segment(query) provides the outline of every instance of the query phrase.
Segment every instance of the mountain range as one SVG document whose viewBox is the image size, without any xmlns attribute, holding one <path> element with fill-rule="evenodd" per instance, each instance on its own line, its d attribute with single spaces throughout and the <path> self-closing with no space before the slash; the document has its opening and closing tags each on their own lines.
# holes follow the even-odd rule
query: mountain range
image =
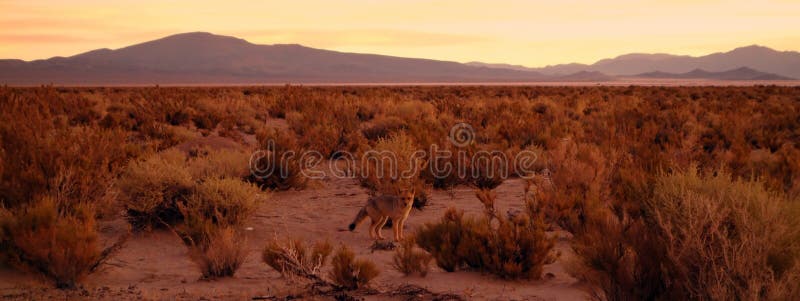
<svg viewBox="0 0 800 301">
<path fill-rule="evenodd" d="M 195 32 L 175 35 L 114 50 L 100 49 L 72 56 L 30 61 L 11 59 L 0 60 L 0 84 L 22 85 L 55 84 L 82 85 L 123 84 L 255 84 L 278 83 L 439 83 L 468 82 L 598 82 L 617 80 L 620 76 L 644 78 L 697 78 L 727 80 L 782 80 L 800 77 L 800 52 L 779 52 L 765 47 L 753 46 L 738 48 L 728 52 L 696 57 L 661 54 L 631 54 L 599 61 L 592 65 L 570 64 L 533 68 L 501 64 L 469 63 L 379 55 L 341 52 L 312 48 L 294 44 L 259 45 L 234 37 Z"/>
<path fill-rule="evenodd" d="M 538 72 L 547 75 L 559 75 L 570 74 L 581 71 L 593 71 L 618 76 L 635 76 L 645 73 L 655 72 L 674 73 L 691 73 L 697 69 L 704 70 L 713 73 L 728 71 L 734 71 L 743 67 L 785 78 L 800 78 L 800 52 L 792 51 L 777 51 L 764 46 L 753 45 L 734 49 L 727 52 L 720 52 L 698 57 L 681 55 L 636 53 L 623 55 L 613 58 L 600 60 L 593 64 L 579 64 L 575 63 L 554 65 L 537 68 L 530 68 L 517 65 L 495 64 L 488 64 L 477 62 L 467 63 L 474 66 L 481 66 Z M 693 76 L 706 76 L 705 74 L 694 72 Z"/>
</svg>

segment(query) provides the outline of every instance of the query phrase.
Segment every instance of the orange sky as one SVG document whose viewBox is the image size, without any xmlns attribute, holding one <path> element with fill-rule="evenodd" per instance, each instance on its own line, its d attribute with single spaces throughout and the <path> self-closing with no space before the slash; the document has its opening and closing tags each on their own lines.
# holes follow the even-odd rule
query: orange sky
<svg viewBox="0 0 800 301">
<path fill-rule="evenodd" d="M 591 63 L 599 59 L 632 52 L 662 52 L 678 54 L 701 55 L 756 43 L 780 50 L 800 50 L 800 0 L 759 1 L 571 1 L 428 1 L 416 0 L 394 1 L 361 0 L 313 1 L 155 1 L 47 0 L 13 1 L 0 0 L 0 58 L 40 59 L 58 55 L 67 56 L 98 48 L 117 48 L 181 32 L 202 31 L 236 36 L 257 44 L 294 43 L 325 49 L 460 61 L 501 62 L 534 66 L 571 62 Z"/>
</svg>

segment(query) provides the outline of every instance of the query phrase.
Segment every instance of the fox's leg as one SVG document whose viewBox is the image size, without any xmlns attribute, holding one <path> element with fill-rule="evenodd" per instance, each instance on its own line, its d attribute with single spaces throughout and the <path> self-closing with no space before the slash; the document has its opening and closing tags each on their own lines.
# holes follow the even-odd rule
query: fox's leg
<svg viewBox="0 0 800 301">
<path fill-rule="evenodd" d="M 398 234 L 399 239 L 402 240 L 404 239 L 404 228 L 405 218 L 401 218 L 398 222 L 397 228 Z"/>
<path fill-rule="evenodd" d="M 371 224 L 369 228 L 369 232 L 370 238 L 375 239 L 376 239 L 375 228 L 376 230 L 376 224 L 379 224 L 379 220 L 375 220 L 374 218 L 370 218 L 371 220 Z"/>
<path fill-rule="evenodd" d="M 384 238 L 381 233 L 381 231 L 384 226 L 388 220 L 388 216 L 383 216 L 380 221 L 376 227 L 377 238 L 383 240 Z"/>
</svg>

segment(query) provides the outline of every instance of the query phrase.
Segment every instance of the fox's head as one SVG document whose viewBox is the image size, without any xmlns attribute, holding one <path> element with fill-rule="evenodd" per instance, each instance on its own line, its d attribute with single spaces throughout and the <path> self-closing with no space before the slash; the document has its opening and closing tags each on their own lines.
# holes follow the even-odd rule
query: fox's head
<svg viewBox="0 0 800 301">
<path fill-rule="evenodd" d="M 413 204 L 413 203 L 415 192 L 413 189 L 402 189 L 399 196 L 404 204 L 407 205 Z"/>
</svg>

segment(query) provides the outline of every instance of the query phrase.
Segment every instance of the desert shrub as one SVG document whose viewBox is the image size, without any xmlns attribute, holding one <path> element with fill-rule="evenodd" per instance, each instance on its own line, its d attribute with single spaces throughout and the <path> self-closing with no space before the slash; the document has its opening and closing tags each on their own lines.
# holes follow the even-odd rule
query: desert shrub
<svg viewBox="0 0 800 301">
<path fill-rule="evenodd" d="M 360 259 L 355 259 L 355 254 L 343 244 L 333 256 L 331 260 L 332 270 L 328 273 L 332 282 L 340 287 L 347 289 L 355 289 L 363 287 L 380 274 L 380 269 L 371 261 Z"/>
<path fill-rule="evenodd" d="M 129 154 L 124 132 L 83 126 L 71 127 L 64 125 L 53 124 L 55 117 L 24 105 L 20 107 L 8 108 L 9 112 L 0 113 L 3 121 L 0 125 L 0 161 L 4 167 L 0 171 L 0 201 L 8 206 L 14 207 L 28 203 L 38 195 L 58 191 L 62 199 L 74 202 L 91 202 L 102 208 L 100 201 L 111 201 L 100 197 L 105 195 L 116 173 L 123 165 Z M 4 114 L 20 114 L 16 116 L 8 116 Z"/>
<path fill-rule="evenodd" d="M 576 236 L 576 252 L 580 263 L 578 275 L 597 287 L 596 298 L 613 300 L 642 299 L 700 299 L 704 300 L 735 299 L 764 299 L 783 300 L 796 298 L 798 293 L 797 285 L 787 284 L 796 280 L 800 255 L 797 220 L 793 217 L 795 204 L 786 200 L 783 194 L 766 190 L 761 182 L 732 179 L 726 172 L 717 172 L 703 176 L 695 168 L 685 171 L 661 174 L 655 181 L 652 197 L 645 200 L 643 218 L 634 218 L 617 214 L 606 214 L 604 219 L 593 220 L 585 233 Z"/>
<path fill-rule="evenodd" d="M 505 153 L 493 150 L 491 146 L 483 146 L 480 148 L 470 148 L 467 152 L 468 158 L 472 158 L 468 164 L 470 173 L 468 176 L 467 182 L 481 190 L 492 190 L 502 184 L 509 175 L 508 166 L 509 159 Z"/>
<path fill-rule="evenodd" d="M 446 271 L 451 272 L 462 266 L 463 261 L 457 251 L 464 232 L 464 228 L 472 226 L 472 220 L 465 220 L 463 217 L 463 211 L 459 211 L 453 208 L 449 209 L 438 223 L 426 223 L 417 231 L 415 235 L 417 243 L 421 248 L 429 252 L 436 261 L 437 265 Z"/>
<path fill-rule="evenodd" d="M 418 245 L 432 254 L 437 261 L 437 265 L 450 272 L 462 267 L 467 266 L 505 278 L 512 279 L 521 278 L 538 279 L 541 275 L 543 265 L 550 263 L 555 259 L 551 251 L 554 245 L 553 239 L 547 237 L 544 230 L 547 226 L 538 221 L 533 221 L 524 214 L 511 217 L 497 218 L 498 227 L 494 228 L 488 218 L 464 218 L 463 213 L 450 208 L 439 222 L 426 224 L 416 232 Z"/>
<path fill-rule="evenodd" d="M 372 141 L 376 141 L 380 139 L 388 138 L 392 134 L 402 130 L 407 127 L 406 123 L 401 119 L 397 117 L 393 116 L 389 116 L 378 119 L 373 120 L 371 125 L 361 130 L 365 138 Z"/>
<path fill-rule="evenodd" d="M 592 285 L 591 298 L 598 300 L 656 300 L 666 294 L 666 287 L 660 270 L 655 268 L 659 266 L 664 257 L 664 251 L 655 238 L 641 219 L 634 219 L 626 215 L 618 216 L 604 210 L 605 214 L 593 216 L 587 223 L 586 230 L 575 236 L 572 243 L 572 247 L 577 256 L 576 260 L 567 263 L 567 268 L 570 274 Z"/>
<path fill-rule="evenodd" d="M 188 244 L 198 244 L 202 242 L 210 242 L 214 233 L 228 227 L 240 228 L 246 220 L 254 214 L 259 204 L 258 189 L 251 184 L 235 179 L 224 179 L 211 178 L 195 185 L 189 195 L 183 201 L 175 203 L 184 222 L 175 228 Z"/>
<path fill-rule="evenodd" d="M 333 250 L 332 245 L 327 241 L 315 243 L 313 246 L 307 246 L 301 239 L 286 239 L 282 241 L 276 238 L 267 244 L 262 254 L 262 259 L 265 263 L 285 276 L 300 276 L 310 278 L 321 279 L 321 269 L 326 263 L 328 258 Z"/>
<path fill-rule="evenodd" d="M 413 237 L 409 237 L 401 242 L 400 246 L 396 250 L 392 258 L 392 267 L 407 276 L 416 273 L 425 278 L 429 270 L 430 262 L 433 258 L 427 253 L 415 248 L 416 242 Z"/>
<path fill-rule="evenodd" d="M 362 154 L 356 173 L 361 185 L 370 190 L 370 195 L 382 194 L 397 195 L 401 190 L 411 188 L 415 189 L 414 207 L 420 209 L 427 205 L 428 199 L 427 190 L 424 181 L 420 176 L 420 171 L 426 164 L 424 158 L 419 155 L 411 138 L 403 133 L 399 133 L 387 139 L 380 139 L 374 148 Z"/>
<path fill-rule="evenodd" d="M 190 249 L 190 257 L 197 263 L 205 278 L 227 277 L 232 276 L 241 265 L 247 255 L 245 236 L 241 230 L 245 221 L 254 214 L 259 204 L 258 194 L 259 190 L 255 186 L 237 179 L 212 177 L 194 185 L 190 195 L 183 201 L 176 203 L 183 221 L 174 228 Z"/>
<path fill-rule="evenodd" d="M 249 155 L 243 151 L 222 149 L 220 150 L 214 150 L 202 155 L 191 159 L 188 165 L 189 173 L 196 179 L 224 178 L 239 179 L 245 178 L 249 173 Z"/>
<path fill-rule="evenodd" d="M 134 227 L 141 228 L 159 227 L 173 224 L 182 218 L 177 206 L 178 202 L 182 202 L 191 192 L 194 182 L 186 167 L 186 159 L 184 154 L 176 150 L 167 150 L 130 163 L 117 182 L 122 194 L 122 202 L 127 212 L 127 218 Z"/>
<path fill-rule="evenodd" d="M 701 177 L 694 168 L 686 172 L 662 175 L 656 183 L 653 198 L 646 201 L 646 208 L 656 225 L 656 233 L 664 237 L 667 265 L 672 268 L 668 276 L 675 286 L 689 295 L 706 299 L 761 298 L 780 293 L 772 291 L 787 276 L 785 272 L 800 264 L 800 241 L 796 240 L 799 226 L 796 217 L 786 215 L 788 203 L 781 195 L 767 191 L 761 182 L 734 180 L 726 173 L 718 171 L 716 175 Z"/>
<path fill-rule="evenodd" d="M 293 135 L 276 129 L 268 129 L 259 133 L 257 137 L 260 146 L 261 156 L 252 156 L 250 163 L 250 176 L 247 178 L 262 188 L 282 190 L 295 189 L 304 189 L 308 183 L 308 179 L 303 172 L 303 165 L 300 158 L 302 152 L 298 147 L 296 139 Z"/>
<path fill-rule="evenodd" d="M 207 234 L 200 241 L 189 244 L 191 258 L 199 267 L 204 278 L 232 277 L 245 260 L 248 253 L 246 249 L 247 247 L 246 237 L 241 231 L 229 226 L 223 227 L 217 226 Z"/>
<path fill-rule="evenodd" d="M 36 272 L 55 282 L 57 288 L 72 288 L 100 262 L 101 254 L 95 224 L 94 209 L 85 204 L 76 204 L 68 208 L 61 208 L 53 197 L 42 197 L 27 205 L 12 211 L 0 207 L 0 251 L 7 262 L 20 269 Z"/>
<path fill-rule="evenodd" d="M 609 201 L 611 192 L 608 188 L 611 180 L 610 164 L 599 148 L 593 145 L 579 144 L 567 139 L 556 148 L 548 152 L 547 156 L 549 160 L 547 172 L 535 176 L 544 178 L 539 182 L 543 184 L 536 191 L 536 205 L 537 213 L 542 215 L 551 223 L 559 226 L 563 229 L 573 233 L 582 231 L 587 220 L 603 205 Z"/>
</svg>

